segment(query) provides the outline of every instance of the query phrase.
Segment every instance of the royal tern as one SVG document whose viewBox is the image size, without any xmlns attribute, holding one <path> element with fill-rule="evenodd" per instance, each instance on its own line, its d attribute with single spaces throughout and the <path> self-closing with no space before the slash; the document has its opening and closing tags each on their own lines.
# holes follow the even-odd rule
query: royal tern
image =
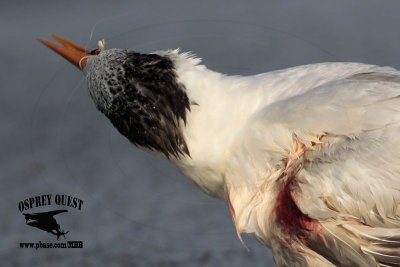
<svg viewBox="0 0 400 267">
<path fill-rule="evenodd" d="M 98 50 L 89 51 L 57 35 L 52 35 L 61 45 L 42 39 L 40 41 L 79 68 L 86 78 L 90 94 L 97 108 L 108 117 L 115 127 L 134 144 L 168 159 L 205 192 L 226 201 L 239 237 L 241 233 L 249 233 L 271 249 L 277 266 L 400 266 L 400 72 L 393 68 L 357 63 L 319 63 L 248 76 L 229 76 L 210 70 L 193 54 L 170 50 L 145 54 L 126 49 L 104 49 L 104 43 L 100 41 Z"/>
</svg>

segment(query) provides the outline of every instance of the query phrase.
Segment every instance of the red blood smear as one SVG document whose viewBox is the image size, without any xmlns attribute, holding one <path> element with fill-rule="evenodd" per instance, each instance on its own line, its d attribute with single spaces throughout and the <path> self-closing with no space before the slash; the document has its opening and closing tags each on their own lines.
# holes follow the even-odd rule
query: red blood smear
<svg viewBox="0 0 400 267">
<path fill-rule="evenodd" d="M 309 233 L 310 231 L 317 230 L 319 225 L 318 221 L 309 217 L 308 215 L 302 213 L 294 201 L 292 195 L 291 191 L 295 184 L 295 177 L 293 177 L 285 184 L 278 194 L 276 200 L 275 207 L 276 221 L 281 225 L 283 232 L 291 236 L 295 236 L 301 239 L 305 238 Z"/>
</svg>

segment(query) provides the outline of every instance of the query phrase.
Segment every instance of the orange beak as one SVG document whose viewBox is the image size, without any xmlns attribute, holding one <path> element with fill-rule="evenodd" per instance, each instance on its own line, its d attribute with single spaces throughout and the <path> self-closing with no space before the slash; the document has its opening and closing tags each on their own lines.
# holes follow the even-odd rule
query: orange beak
<svg viewBox="0 0 400 267">
<path fill-rule="evenodd" d="M 62 45 L 59 45 L 48 40 L 39 38 L 38 40 L 43 44 L 52 50 L 66 59 L 81 70 L 85 67 L 87 61 L 87 57 L 91 54 L 89 51 L 66 39 L 55 34 L 51 34 L 51 38 L 52 37 Z"/>
</svg>

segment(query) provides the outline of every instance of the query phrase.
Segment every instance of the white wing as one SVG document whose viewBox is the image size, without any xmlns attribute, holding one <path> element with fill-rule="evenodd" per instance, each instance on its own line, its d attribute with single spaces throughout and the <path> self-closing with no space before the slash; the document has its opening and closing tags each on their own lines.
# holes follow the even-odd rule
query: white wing
<svg viewBox="0 0 400 267">
<path fill-rule="evenodd" d="M 229 197 L 235 209 L 236 223 L 239 230 L 253 233 L 273 249 L 278 266 L 400 266 L 400 138 L 400 74 L 395 71 L 383 73 L 364 73 L 322 85 L 303 94 L 270 105 L 256 115 L 247 128 L 241 148 L 241 155 L 251 154 L 251 166 L 243 167 L 244 159 L 236 155 L 232 165 L 232 172 L 227 172 Z M 252 196 L 250 201 L 239 205 L 248 194 Z M 252 168 L 258 173 L 249 178 L 248 172 Z M 241 168 L 241 179 L 236 173 Z M 262 171 L 260 165 L 267 169 Z"/>
</svg>

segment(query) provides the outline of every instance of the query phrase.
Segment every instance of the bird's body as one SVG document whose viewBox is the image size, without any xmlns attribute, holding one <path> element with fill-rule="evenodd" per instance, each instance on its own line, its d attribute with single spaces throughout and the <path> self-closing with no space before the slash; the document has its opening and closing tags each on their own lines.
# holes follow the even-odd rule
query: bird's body
<svg viewBox="0 0 400 267">
<path fill-rule="evenodd" d="M 392 68 L 355 63 L 322 63 L 303 66 L 251 76 L 228 76 L 209 70 L 195 57 L 175 50 L 158 52 L 151 56 L 136 54 L 128 50 L 110 49 L 88 57 L 83 70 L 88 81 L 89 90 L 97 106 L 126 137 L 134 143 L 170 159 L 196 184 L 206 192 L 227 202 L 238 233 L 250 233 L 271 249 L 277 266 L 400 266 L 400 142 L 397 137 L 400 130 L 400 72 Z"/>
<path fill-rule="evenodd" d="M 251 233 L 272 249 L 278 266 L 375 266 L 400 262 L 400 142 L 398 138 L 400 131 L 400 73 L 394 69 L 354 63 L 323 63 L 303 66 L 247 77 L 231 77 L 210 71 L 203 66 L 177 68 L 178 77 L 186 87 L 189 98 L 197 103 L 188 115 L 187 122 L 182 128 L 191 156 L 177 161 L 183 172 L 205 191 L 227 201 L 238 232 Z"/>
</svg>

